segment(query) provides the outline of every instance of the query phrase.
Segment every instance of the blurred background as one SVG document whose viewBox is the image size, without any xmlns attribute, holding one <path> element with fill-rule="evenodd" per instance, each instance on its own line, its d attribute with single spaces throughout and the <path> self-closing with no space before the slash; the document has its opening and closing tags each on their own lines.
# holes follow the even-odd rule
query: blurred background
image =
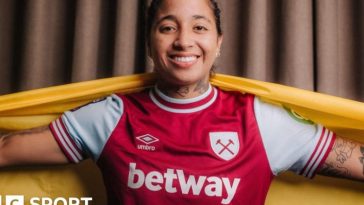
<svg viewBox="0 0 364 205">
<path fill-rule="evenodd" d="M 221 55 L 216 62 L 218 72 L 283 84 L 361 101 L 364 101 L 364 0 L 220 0 L 224 38 Z M 145 36 L 145 11 L 149 0 L 0 0 L 0 95 L 26 90 L 108 77 L 153 71 L 152 61 L 146 55 Z M 325 203 L 339 205 L 357 204 L 363 197 L 363 183 L 319 177 L 312 181 L 288 174 L 276 179 L 268 196 L 267 205 L 304 204 L 317 205 Z M 67 178 L 72 182 L 87 181 L 92 186 L 85 186 L 88 192 L 84 196 L 95 196 L 96 204 L 104 204 L 105 198 L 101 181 L 93 169 L 87 169 L 90 177 L 81 174 Z M 12 183 L 8 175 L 15 174 L 14 179 L 20 179 L 13 169 L 8 172 L 1 172 L 8 177 L 2 177 L 3 188 L 0 193 L 4 194 L 8 190 L 33 189 L 39 185 L 30 186 L 24 182 L 24 187 L 20 187 L 19 182 Z M 72 186 L 61 177 L 59 184 L 66 187 Z M 34 171 L 30 176 L 26 169 L 25 174 L 33 183 Z M 49 173 L 60 174 L 55 172 L 46 172 L 47 181 Z M 59 190 L 50 190 L 59 195 Z"/>
<path fill-rule="evenodd" d="M 283 84 L 363 101 L 364 93 L 364 0 L 220 0 L 224 38 L 222 53 L 217 62 L 218 72 Z M 152 71 L 153 65 L 146 55 L 145 38 L 145 24 L 144 13 L 149 0 L 0 0 L 0 94 L 87 80 Z"/>
</svg>

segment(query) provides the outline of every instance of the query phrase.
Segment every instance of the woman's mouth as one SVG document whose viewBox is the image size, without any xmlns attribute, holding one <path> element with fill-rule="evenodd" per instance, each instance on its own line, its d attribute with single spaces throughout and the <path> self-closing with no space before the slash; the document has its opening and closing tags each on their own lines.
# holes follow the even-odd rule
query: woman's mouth
<svg viewBox="0 0 364 205">
<path fill-rule="evenodd" d="M 179 67 L 186 68 L 190 67 L 191 66 L 196 62 L 199 57 L 200 56 L 194 55 L 186 56 L 182 56 L 172 55 L 174 56 L 169 56 L 169 58 L 173 64 L 174 64 Z"/>
<path fill-rule="evenodd" d="M 172 58 L 176 61 L 179 62 L 191 62 L 197 59 L 197 57 L 195 56 L 179 57 L 175 56 L 177 57 Z"/>
</svg>

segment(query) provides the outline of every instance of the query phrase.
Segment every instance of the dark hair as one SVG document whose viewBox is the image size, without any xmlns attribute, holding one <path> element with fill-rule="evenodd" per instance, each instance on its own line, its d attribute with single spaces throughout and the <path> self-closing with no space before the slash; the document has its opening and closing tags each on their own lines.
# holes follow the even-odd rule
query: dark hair
<svg viewBox="0 0 364 205">
<path fill-rule="evenodd" d="M 146 30 L 146 39 L 149 46 L 151 44 L 149 44 L 151 32 L 156 15 L 157 11 L 159 8 L 163 0 L 152 0 L 147 12 L 147 16 L 146 23 L 147 21 Z M 220 36 L 222 35 L 221 20 L 221 16 L 220 18 L 221 11 L 216 0 L 210 0 L 210 4 L 212 8 L 215 18 L 215 22 L 218 34 Z"/>
</svg>

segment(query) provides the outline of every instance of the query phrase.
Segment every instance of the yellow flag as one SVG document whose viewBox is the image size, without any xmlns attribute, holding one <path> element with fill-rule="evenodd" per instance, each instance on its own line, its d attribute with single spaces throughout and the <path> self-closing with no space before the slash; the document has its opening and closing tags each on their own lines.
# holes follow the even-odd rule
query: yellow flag
<svg viewBox="0 0 364 205">
<path fill-rule="evenodd" d="M 143 74 L 111 78 L 71 84 L 35 90 L 0 96 L 0 130 L 20 130 L 47 124 L 65 111 L 106 95 L 117 92 L 122 93 L 128 93 L 137 91 L 153 85 L 155 81 L 155 74 L 154 73 Z M 212 84 L 226 90 L 234 90 L 254 94 L 261 97 L 267 101 L 284 106 L 298 113 L 302 116 L 315 122 L 323 125 L 341 135 L 355 139 L 364 142 L 364 103 L 354 101 L 304 90 L 276 84 L 219 74 L 216 74 L 211 80 Z"/>
<path fill-rule="evenodd" d="M 58 86 L 0 96 L 0 130 L 4 132 L 31 128 L 48 124 L 59 116 L 65 111 L 81 105 L 93 100 L 116 92 L 121 93 L 135 92 L 153 86 L 157 76 L 152 73 L 136 75 L 117 77 Z M 267 101 L 292 110 L 293 114 L 298 112 L 298 116 L 323 125 L 340 135 L 364 142 L 364 103 L 303 90 L 281 85 L 219 74 L 211 78 L 212 84 L 226 90 L 233 90 L 256 95 Z M 87 161 L 76 166 L 49 167 L 13 168 L 0 170 L 0 195 L 13 194 L 25 195 L 27 199 L 36 196 L 48 196 L 54 198 L 61 197 L 82 196 L 93 197 L 93 204 L 105 204 L 105 192 L 103 188 L 100 174 L 91 162 Z M 344 204 L 349 205 L 364 201 L 363 192 L 364 188 L 354 183 L 344 184 L 345 189 L 330 186 L 329 180 L 325 180 L 319 185 L 307 185 L 302 179 L 298 180 L 291 176 L 275 181 L 268 197 L 267 204 L 319 204 L 328 203 L 331 199 L 334 204 Z M 344 197 L 350 197 L 350 200 L 340 201 Z M 312 198 L 314 202 L 304 198 L 298 201 L 303 197 Z M 357 190 L 361 187 L 358 194 L 352 190 Z M 335 195 L 329 194 L 335 190 Z M 282 192 L 287 197 L 283 199 Z"/>
</svg>

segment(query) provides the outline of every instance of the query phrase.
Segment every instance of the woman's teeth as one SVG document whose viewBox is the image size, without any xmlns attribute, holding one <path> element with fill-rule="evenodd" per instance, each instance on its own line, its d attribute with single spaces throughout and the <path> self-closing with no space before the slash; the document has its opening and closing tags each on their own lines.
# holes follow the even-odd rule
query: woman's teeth
<svg viewBox="0 0 364 205">
<path fill-rule="evenodd" d="M 176 61 L 181 62 L 189 62 L 193 61 L 198 57 L 194 56 L 190 56 L 188 57 L 176 57 L 172 58 Z"/>
</svg>

